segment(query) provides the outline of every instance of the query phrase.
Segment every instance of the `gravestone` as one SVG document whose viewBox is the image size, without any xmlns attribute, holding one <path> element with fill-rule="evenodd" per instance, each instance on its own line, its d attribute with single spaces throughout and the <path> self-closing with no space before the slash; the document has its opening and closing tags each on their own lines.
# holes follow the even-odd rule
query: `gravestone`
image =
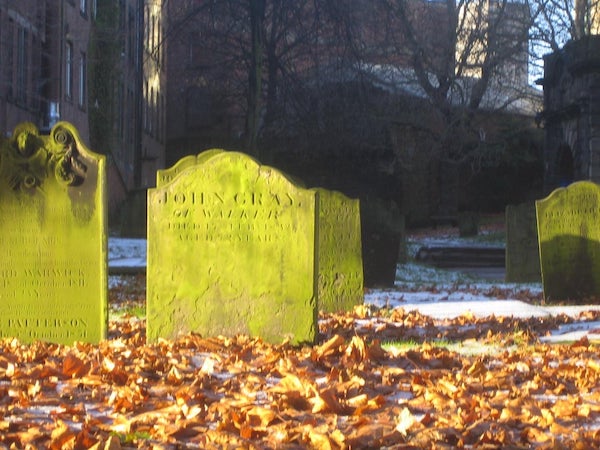
<svg viewBox="0 0 600 450">
<path fill-rule="evenodd" d="M 106 337 L 107 322 L 107 235 L 105 157 L 91 152 L 81 142 L 76 129 L 68 123 L 58 122 L 48 135 L 41 135 L 32 123 L 18 125 L 10 139 L 2 139 L 0 146 L 0 246 L 0 337 L 16 337 L 25 342 L 40 340 L 70 345 L 75 341 L 96 343 Z"/>
<path fill-rule="evenodd" d="M 351 311 L 355 305 L 363 304 L 363 274 L 361 250 L 361 233 L 359 200 L 349 198 L 338 192 L 317 188 L 319 209 L 318 214 L 318 286 L 319 308 L 326 312 Z"/>
<path fill-rule="evenodd" d="M 207 336 L 246 334 L 260 337 L 269 342 L 280 342 L 287 339 L 294 344 L 316 341 L 317 330 L 316 229 L 317 193 L 297 186 L 275 169 L 260 164 L 248 156 L 238 152 L 220 152 L 189 165 L 170 181 L 148 191 L 147 318 L 147 340 L 153 342 L 160 338 L 170 339 L 193 331 Z"/>
<path fill-rule="evenodd" d="M 539 246 L 537 231 L 536 211 L 534 202 L 528 202 L 517 205 L 507 205 L 505 213 L 506 237 L 506 269 L 505 280 L 508 282 L 523 283 L 533 283 L 541 281 Z"/>
<path fill-rule="evenodd" d="M 397 267 L 398 263 L 406 262 L 407 253 L 405 249 L 406 241 L 404 216 L 402 216 L 395 202 L 374 197 L 361 197 L 360 207 L 361 211 L 361 232 L 364 284 L 368 287 L 393 287 L 395 283 Z"/>
<path fill-rule="evenodd" d="M 546 301 L 553 302 L 569 300 L 578 303 L 595 301 L 600 294 L 600 186 L 590 181 L 581 181 L 553 191 L 546 199 L 536 200 L 536 210 L 541 268 L 543 288 Z"/>
</svg>

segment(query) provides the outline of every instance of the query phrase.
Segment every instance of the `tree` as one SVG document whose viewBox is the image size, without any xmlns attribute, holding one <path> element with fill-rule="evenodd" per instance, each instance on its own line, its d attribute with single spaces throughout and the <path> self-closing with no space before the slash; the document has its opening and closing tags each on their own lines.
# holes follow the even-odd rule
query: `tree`
<svg viewBox="0 0 600 450">
<path fill-rule="evenodd" d="M 364 158 L 358 166 L 362 172 L 377 165 L 398 179 L 397 166 L 409 167 L 412 163 L 398 151 L 390 156 L 390 148 L 399 149 L 404 143 L 394 143 L 399 133 L 410 134 L 420 143 L 419 156 L 440 165 L 439 175 L 444 177 L 458 167 L 479 167 L 485 159 L 493 160 L 502 149 L 501 143 L 495 142 L 480 113 L 515 111 L 540 93 L 529 88 L 527 65 L 530 27 L 542 12 L 523 1 L 493 0 L 314 0 L 307 2 L 292 2 L 284 0 L 225 0 L 189 2 L 189 7 L 181 7 L 182 2 L 170 2 L 168 38 L 189 47 L 179 73 L 170 72 L 170 77 L 187 77 L 176 86 L 189 86 L 207 93 L 213 117 L 224 117 L 204 125 L 213 132 L 221 126 L 224 134 L 239 136 L 237 146 L 256 156 L 272 142 L 274 146 L 300 149 L 319 154 L 351 151 Z M 444 199 L 445 203 L 456 209 L 456 199 Z M 457 177 L 449 176 L 443 183 L 455 183 Z M 183 94 L 182 102 L 189 102 L 193 96 Z M 341 161 L 348 162 L 347 156 L 337 155 Z M 451 189 L 440 189 L 453 195 Z"/>
<path fill-rule="evenodd" d="M 586 35 L 600 33 L 600 0 L 529 0 L 536 12 L 535 19 L 532 23 L 530 36 L 531 42 L 533 70 L 537 75 L 541 76 L 543 72 L 542 61 L 542 56 L 547 53 L 559 51 L 567 41 L 581 38 Z"/>
<path fill-rule="evenodd" d="M 201 88 L 210 94 L 213 108 L 224 112 L 231 122 L 228 128 L 229 132 L 241 136 L 237 145 L 252 155 L 259 156 L 258 138 L 281 117 L 278 113 L 285 101 L 281 98 L 288 87 L 297 84 L 296 74 L 302 58 L 298 53 L 304 50 L 313 22 L 308 12 L 312 7 L 312 2 L 291 2 L 284 0 L 228 0 L 220 2 L 208 1 L 193 2 L 187 5 L 180 2 L 170 2 L 168 44 L 170 49 L 178 46 L 187 48 L 182 72 L 174 75 L 181 78 L 183 85 Z"/>
<path fill-rule="evenodd" d="M 453 213 L 458 208 L 456 188 L 459 168 L 465 166 L 477 167 L 499 147 L 490 144 L 485 128 L 477 118 L 481 111 L 492 112 L 516 111 L 531 92 L 527 81 L 528 34 L 533 18 L 529 5 L 501 0 L 443 0 L 439 1 L 377 0 L 371 12 L 382 20 L 375 32 L 379 48 L 386 48 L 386 54 L 367 53 L 360 59 L 373 62 L 363 66 L 365 72 L 375 80 L 388 79 L 390 88 L 426 99 L 431 108 L 431 116 L 427 124 L 415 123 L 411 117 L 398 117 L 396 122 L 404 128 L 412 127 L 424 130 L 432 137 L 429 159 L 440 163 L 440 205 L 446 208 L 445 213 Z"/>
</svg>

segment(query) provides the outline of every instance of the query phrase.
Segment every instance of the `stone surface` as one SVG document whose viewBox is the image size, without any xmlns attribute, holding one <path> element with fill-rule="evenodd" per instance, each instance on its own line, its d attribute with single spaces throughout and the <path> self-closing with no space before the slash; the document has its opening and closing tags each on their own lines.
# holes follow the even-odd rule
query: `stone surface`
<svg viewBox="0 0 600 450">
<path fill-rule="evenodd" d="M 600 293 L 600 186 L 590 181 L 581 181 L 564 188 L 559 188 L 544 199 L 536 201 L 536 209 L 542 278 L 545 299 L 549 302 L 570 301 L 577 303 L 596 301 Z"/>
<path fill-rule="evenodd" d="M 316 192 L 300 188 L 275 169 L 260 164 L 245 154 L 234 152 L 220 152 L 190 165 L 171 181 L 148 191 L 147 320 L 147 338 L 149 342 L 193 332 L 206 336 L 246 334 L 260 337 L 270 342 L 280 342 L 287 339 L 294 344 L 315 341 L 317 333 L 317 313 L 318 299 L 316 273 Z"/>
<path fill-rule="evenodd" d="M 68 123 L 58 122 L 48 136 L 41 136 L 33 124 L 21 124 L 14 131 L 11 139 L 1 140 L 0 151 L 0 268 L 0 336 L 5 337 L 16 337 L 26 342 L 38 340 L 67 344 L 80 341 L 96 343 L 106 337 L 107 323 L 107 235 L 105 157 L 91 152 L 81 143 L 76 129 Z"/>
<path fill-rule="evenodd" d="M 361 233 L 359 200 L 351 199 L 339 192 L 317 188 L 319 209 L 318 214 L 318 286 L 319 308 L 326 312 L 351 311 L 355 305 L 363 304 L 363 273 L 361 249 Z"/>
<path fill-rule="evenodd" d="M 529 202 L 516 205 L 507 205 L 505 213 L 506 235 L 506 273 L 505 278 L 506 282 L 527 283 L 541 282 L 541 278 L 539 250 L 537 231 L 536 210 L 534 202 Z"/>
<path fill-rule="evenodd" d="M 575 180 L 588 180 L 600 183 L 600 140 L 597 135 L 600 124 L 600 114 L 596 111 L 600 95 L 600 36 L 595 32 L 577 39 L 570 40 L 560 49 L 544 56 L 544 76 L 543 80 L 544 102 L 542 115 L 544 135 L 544 192 L 548 193 L 553 189 L 563 186 Z"/>
<path fill-rule="evenodd" d="M 394 202 L 377 198 L 363 197 L 360 204 L 361 212 L 361 230 L 364 283 L 366 287 L 393 287 L 395 283 L 397 264 L 406 262 L 406 245 L 405 222 L 397 206 Z"/>
</svg>

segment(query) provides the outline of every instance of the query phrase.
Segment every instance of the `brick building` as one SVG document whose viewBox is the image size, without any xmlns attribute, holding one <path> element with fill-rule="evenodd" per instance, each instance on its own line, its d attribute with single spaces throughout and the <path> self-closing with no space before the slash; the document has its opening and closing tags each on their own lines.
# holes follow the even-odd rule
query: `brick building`
<svg viewBox="0 0 600 450">
<path fill-rule="evenodd" d="M 48 131 L 59 119 L 73 123 L 79 131 L 82 139 L 92 150 L 109 155 L 109 210 L 114 213 L 132 191 L 154 185 L 155 170 L 164 166 L 165 92 L 164 44 L 162 24 L 163 2 L 159 0 L 0 0 L 0 131 L 10 133 L 19 122 L 33 122 L 42 132 Z M 95 88 L 99 72 L 105 79 L 104 91 Z M 109 14 L 108 20 L 114 28 L 107 34 L 101 18 L 107 19 L 105 14 Z M 106 52 L 106 48 L 115 48 L 114 53 Z"/>
<path fill-rule="evenodd" d="M 88 132 L 87 107 L 87 52 L 92 11 L 88 8 L 88 1 L 75 1 L 1 0 L 0 5 L 0 65 L 2 69 L 0 88 L 0 130 L 10 132 L 19 122 L 30 121 L 42 129 L 46 129 L 62 117 L 71 121 L 85 138 Z"/>
</svg>

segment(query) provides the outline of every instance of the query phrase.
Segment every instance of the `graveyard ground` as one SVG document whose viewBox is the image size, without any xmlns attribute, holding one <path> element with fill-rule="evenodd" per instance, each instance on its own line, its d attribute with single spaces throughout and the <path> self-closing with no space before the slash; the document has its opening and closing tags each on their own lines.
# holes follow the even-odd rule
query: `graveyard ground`
<svg viewBox="0 0 600 450">
<path fill-rule="evenodd" d="M 109 339 L 97 345 L 79 344 L 64 346 L 38 342 L 28 345 L 10 339 L 0 340 L 0 448 L 103 449 L 135 448 L 152 449 L 222 448 L 293 449 L 389 448 L 393 449 L 494 448 L 583 449 L 600 448 L 600 357 L 595 339 L 600 315 L 596 306 L 555 309 L 543 304 L 540 285 L 514 285 L 474 278 L 472 274 L 436 271 L 410 263 L 399 270 L 396 289 L 366 291 L 366 304 L 347 314 L 329 314 L 320 316 L 320 339 L 316 345 L 295 348 L 285 344 L 271 345 L 250 337 L 210 338 L 193 335 L 146 346 L 144 317 L 145 283 L 143 274 L 111 278 Z M 441 229 L 413 234 L 412 247 L 427 239 L 454 239 L 452 229 Z M 491 241 L 502 233 L 501 225 L 492 224 L 484 230 Z"/>
</svg>

